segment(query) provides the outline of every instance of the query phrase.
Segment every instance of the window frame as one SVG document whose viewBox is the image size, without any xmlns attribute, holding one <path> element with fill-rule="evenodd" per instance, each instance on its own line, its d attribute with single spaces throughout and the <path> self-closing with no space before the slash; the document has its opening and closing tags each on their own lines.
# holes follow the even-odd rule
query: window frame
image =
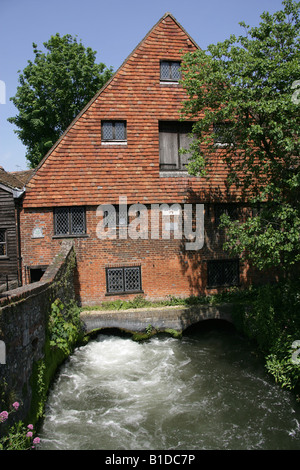
<svg viewBox="0 0 300 470">
<path fill-rule="evenodd" d="M 105 268 L 106 284 L 106 294 L 104 294 L 108 296 L 117 295 L 121 295 L 135 293 L 143 293 L 142 284 L 142 278 L 141 265 L 133 265 L 129 266 L 109 266 Z M 126 290 L 125 285 L 125 270 L 127 269 L 138 269 L 139 273 L 139 289 L 131 290 Z M 122 291 L 120 290 L 111 290 L 109 287 L 109 270 L 122 270 L 122 280 L 124 289 Z"/>
<path fill-rule="evenodd" d="M 181 60 L 175 60 L 163 59 L 161 60 L 160 61 L 160 82 L 163 83 L 174 83 L 178 84 L 180 79 L 181 79 L 181 72 L 179 72 L 180 77 L 178 79 L 172 77 L 172 65 L 175 64 L 179 64 L 179 70 L 181 66 Z M 169 64 L 169 78 L 162 78 L 162 63 Z"/>
<path fill-rule="evenodd" d="M 187 172 L 187 163 L 183 161 L 183 155 L 180 151 L 180 149 L 189 149 L 181 146 L 181 139 L 188 137 L 189 139 L 189 134 L 192 134 L 192 130 L 194 123 L 193 121 L 159 121 L 159 168 L 160 172 Z M 177 153 L 174 158 L 175 162 L 170 164 L 166 163 L 162 163 L 163 152 L 162 151 L 162 133 L 169 134 L 176 134 L 176 142 L 177 146 L 176 151 Z M 168 166 L 172 165 L 176 167 L 173 168 L 163 168 Z M 188 145 L 192 144 L 190 141 Z"/>
<path fill-rule="evenodd" d="M 233 146 L 234 144 L 234 140 L 233 133 L 229 132 L 232 127 L 232 122 L 226 121 L 221 121 L 213 124 L 214 144 L 215 147 L 220 147 L 218 148 Z M 229 135 L 231 135 L 232 139 L 231 137 L 229 141 L 223 140 Z M 223 134 L 222 133 L 222 129 L 225 129 L 225 135 Z"/>
<path fill-rule="evenodd" d="M 105 120 L 101 120 L 101 142 L 104 144 L 126 144 L 127 142 L 127 122 L 126 120 L 118 119 L 107 120 L 103 119 Z M 106 123 L 112 123 L 113 137 L 112 139 L 108 139 L 104 138 L 103 133 L 103 124 Z M 116 139 L 115 136 L 115 125 L 118 123 L 123 123 L 124 125 L 124 129 L 125 139 Z"/>
<path fill-rule="evenodd" d="M 0 240 L 0 246 L 4 246 L 4 254 L 1 254 L 1 251 L 0 254 L 0 259 L 7 259 L 8 257 L 8 246 L 7 233 L 7 229 L 5 228 L 0 228 L 0 232 L 3 232 L 4 234 L 4 240 L 2 243 Z"/>
<path fill-rule="evenodd" d="M 86 218 L 86 210 L 85 206 L 62 206 L 60 207 L 54 207 L 53 212 L 54 235 L 53 238 L 65 238 L 70 237 L 68 238 L 82 237 L 87 236 L 86 229 L 87 231 Z M 77 233 L 73 231 L 72 215 L 72 211 L 75 209 L 79 209 L 80 208 L 82 209 L 83 221 L 83 229 L 84 231 Z M 67 218 L 68 232 L 66 233 L 57 233 L 57 215 L 59 210 L 60 210 L 62 209 L 66 210 Z"/>
<path fill-rule="evenodd" d="M 207 288 L 213 288 L 226 287 L 239 286 L 240 284 L 240 262 L 238 258 L 234 259 L 226 259 L 208 260 L 206 261 L 207 265 Z M 224 271 L 226 264 L 230 263 L 235 264 L 237 282 L 232 282 L 226 281 Z M 212 273 L 210 273 L 210 267 L 214 265 L 217 266 L 215 265 L 219 264 L 219 269 L 222 269 L 222 272 L 221 277 L 223 282 L 219 283 L 212 283 L 211 281 Z"/>
</svg>

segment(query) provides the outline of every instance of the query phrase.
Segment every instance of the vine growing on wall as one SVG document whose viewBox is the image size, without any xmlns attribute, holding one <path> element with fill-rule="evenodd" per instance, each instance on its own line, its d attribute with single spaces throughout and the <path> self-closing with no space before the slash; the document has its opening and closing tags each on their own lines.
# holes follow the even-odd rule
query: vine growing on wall
<svg viewBox="0 0 300 470">
<path fill-rule="evenodd" d="M 81 338 L 83 330 L 80 318 L 80 310 L 75 304 L 71 304 L 67 309 L 64 305 L 58 298 L 51 304 L 51 312 L 49 317 L 48 328 L 50 347 L 61 349 L 66 355 L 70 354 L 75 343 Z"/>
</svg>

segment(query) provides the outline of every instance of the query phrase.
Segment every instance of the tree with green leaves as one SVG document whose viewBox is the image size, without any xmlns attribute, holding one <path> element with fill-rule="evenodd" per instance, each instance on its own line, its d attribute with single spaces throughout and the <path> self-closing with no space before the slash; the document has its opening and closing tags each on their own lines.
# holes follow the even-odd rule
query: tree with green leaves
<svg viewBox="0 0 300 470">
<path fill-rule="evenodd" d="M 261 269 L 276 266 L 288 267 L 300 260 L 300 207 L 299 140 L 300 118 L 299 88 L 300 70 L 299 10 L 300 2 L 284 0 L 282 10 L 272 14 L 263 12 L 259 26 L 251 28 L 244 23 L 239 23 L 245 30 L 245 34 L 238 37 L 233 35 L 227 40 L 207 47 L 207 51 L 201 50 L 185 55 L 182 66 L 182 82 L 188 96 L 183 108 L 183 116 L 202 116 L 194 126 L 195 140 L 193 146 L 193 154 L 188 166 L 190 174 L 209 178 L 213 168 L 210 164 L 218 153 L 228 171 L 227 183 L 240 191 L 240 200 L 256 206 L 257 211 L 244 222 L 233 221 L 224 215 L 222 221 L 226 231 L 225 249 L 233 255 L 240 255 L 249 260 Z"/>
<path fill-rule="evenodd" d="M 76 116 L 112 75 L 112 69 L 107 67 L 102 63 L 96 64 L 96 52 L 89 47 L 85 48 L 81 42 L 69 35 L 60 36 L 58 33 L 43 44 L 47 52 L 38 51 L 37 45 L 33 43 L 33 50 L 35 57 L 34 62 L 29 60 L 28 64 L 19 76 L 19 85 L 15 96 L 11 98 L 18 111 L 18 115 L 7 120 L 17 126 L 16 132 L 22 142 L 27 148 L 26 156 L 32 168 L 36 167 L 47 152 L 67 128 Z"/>
</svg>

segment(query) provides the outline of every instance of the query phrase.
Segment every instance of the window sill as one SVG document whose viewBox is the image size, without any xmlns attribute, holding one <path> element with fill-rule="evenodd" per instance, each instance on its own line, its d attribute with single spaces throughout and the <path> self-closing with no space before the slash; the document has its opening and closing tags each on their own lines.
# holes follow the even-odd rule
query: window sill
<svg viewBox="0 0 300 470">
<path fill-rule="evenodd" d="M 181 84 L 177 81 L 175 81 L 169 80 L 171 81 L 165 80 L 166 81 L 162 80 L 160 81 L 160 85 L 175 85 L 179 86 Z"/>
<path fill-rule="evenodd" d="M 160 170 L 159 175 L 161 177 L 187 177 L 191 178 L 194 176 L 190 175 L 189 175 L 188 171 L 180 170 L 168 170 L 170 171 L 164 170 Z"/>
<path fill-rule="evenodd" d="M 52 239 L 56 239 L 71 238 L 89 238 L 89 235 L 87 234 L 74 234 L 72 235 L 54 235 L 53 234 Z"/>
<path fill-rule="evenodd" d="M 127 146 L 127 141 L 102 141 L 101 144 L 103 146 L 109 146 L 113 145 L 122 146 Z"/>
<path fill-rule="evenodd" d="M 232 147 L 235 145 L 232 143 L 226 143 L 216 142 L 215 144 L 214 142 L 214 147 L 217 148 L 221 148 Z"/>
<path fill-rule="evenodd" d="M 9 258 L 9 257 L 5 255 L 6 256 L 0 256 L 0 261 L 3 260 L 8 260 Z"/>
<path fill-rule="evenodd" d="M 132 291 L 116 292 L 111 292 L 107 293 L 106 291 L 105 296 L 113 296 L 117 295 L 134 294 L 143 294 L 144 292 L 143 290 L 140 290 L 136 291 Z"/>
</svg>

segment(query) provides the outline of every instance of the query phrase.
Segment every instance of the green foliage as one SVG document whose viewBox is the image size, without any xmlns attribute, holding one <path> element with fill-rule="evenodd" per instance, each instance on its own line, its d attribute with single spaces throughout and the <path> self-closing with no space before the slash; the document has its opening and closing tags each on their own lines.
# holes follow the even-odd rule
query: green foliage
<svg viewBox="0 0 300 470">
<path fill-rule="evenodd" d="M 40 443 L 40 437 L 34 437 L 34 427 L 31 423 L 26 427 L 22 421 L 20 421 L 10 426 L 0 438 L 0 450 L 27 450 L 35 448 L 35 445 Z M 20 403 L 15 401 L 11 406 L 11 411 L 5 411 L 5 410 L 0 413 L 0 426 L 8 419 L 9 415 L 15 412 L 19 409 Z"/>
<path fill-rule="evenodd" d="M 66 308 L 58 298 L 51 304 L 51 313 L 49 317 L 48 329 L 50 345 L 52 347 L 61 349 L 66 356 L 70 354 L 75 343 L 78 341 L 82 334 L 82 326 L 80 318 L 80 309 L 74 304 Z"/>
<path fill-rule="evenodd" d="M 107 68 L 103 63 L 95 64 L 96 53 L 90 48 L 86 48 L 70 35 L 61 36 L 58 33 L 43 44 L 47 52 L 45 53 L 37 49 L 37 45 L 33 43 L 34 61 L 29 60 L 28 64 L 19 76 L 19 85 L 15 96 L 11 98 L 20 113 L 16 116 L 7 119 L 18 127 L 16 132 L 22 142 L 27 148 L 26 156 L 32 168 L 36 167 L 42 159 L 77 115 L 112 75 L 112 70 Z"/>
<path fill-rule="evenodd" d="M 255 295 L 255 288 L 251 287 L 249 289 L 245 290 L 234 287 L 225 289 L 219 294 L 196 296 L 192 296 L 185 298 L 170 296 L 167 299 L 159 301 L 152 301 L 145 299 L 141 296 L 137 296 L 132 300 L 127 301 L 123 300 L 106 301 L 97 306 L 84 307 L 81 309 L 85 311 L 92 310 L 124 310 L 136 308 L 154 308 L 172 306 L 176 306 L 191 307 L 195 305 L 216 304 L 227 302 L 244 302 L 252 299 Z"/>
<path fill-rule="evenodd" d="M 235 314 L 240 323 L 242 331 L 250 338 L 256 341 L 260 350 L 266 358 L 266 367 L 269 373 L 273 375 L 276 381 L 282 386 L 288 389 L 297 389 L 300 385 L 300 365 L 292 361 L 292 356 L 293 352 L 292 345 L 294 341 L 300 340 L 300 282 L 297 280 L 271 285 L 262 286 L 256 290 L 256 296 L 248 308 L 242 308 Z"/>
<path fill-rule="evenodd" d="M 28 450 L 34 447 L 32 444 L 32 437 L 30 434 L 28 437 L 28 429 L 21 420 L 14 425 L 10 427 L 9 431 L 6 436 L 2 437 L 0 440 L 0 450 L 13 450 L 17 451 L 24 450 Z"/>
<path fill-rule="evenodd" d="M 195 125 L 193 130 L 198 139 L 193 145 L 194 154 L 189 163 L 189 173 L 210 177 L 217 150 L 218 158 L 223 160 L 228 172 L 227 185 L 240 191 L 242 199 L 261 209 L 244 223 L 233 222 L 227 218 L 222 222 L 227 228 L 227 242 L 224 248 L 234 255 L 242 255 L 261 269 L 272 266 L 287 267 L 300 260 L 300 209 L 299 136 L 300 122 L 299 101 L 293 91 L 299 84 L 300 70 L 299 11 L 300 3 L 290 0 L 283 0 L 283 10 L 272 15 L 266 12 L 261 15 L 260 26 L 251 28 L 244 23 L 240 23 L 245 30 L 245 35 L 237 37 L 233 35 L 226 41 L 208 46 L 207 51 L 201 50 L 185 55 L 182 66 L 183 84 L 189 97 L 184 105 L 183 116 L 203 116 Z M 222 145 L 216 146 L 213 128 L 215 124 L 222 125 Z"/>
</svg>

